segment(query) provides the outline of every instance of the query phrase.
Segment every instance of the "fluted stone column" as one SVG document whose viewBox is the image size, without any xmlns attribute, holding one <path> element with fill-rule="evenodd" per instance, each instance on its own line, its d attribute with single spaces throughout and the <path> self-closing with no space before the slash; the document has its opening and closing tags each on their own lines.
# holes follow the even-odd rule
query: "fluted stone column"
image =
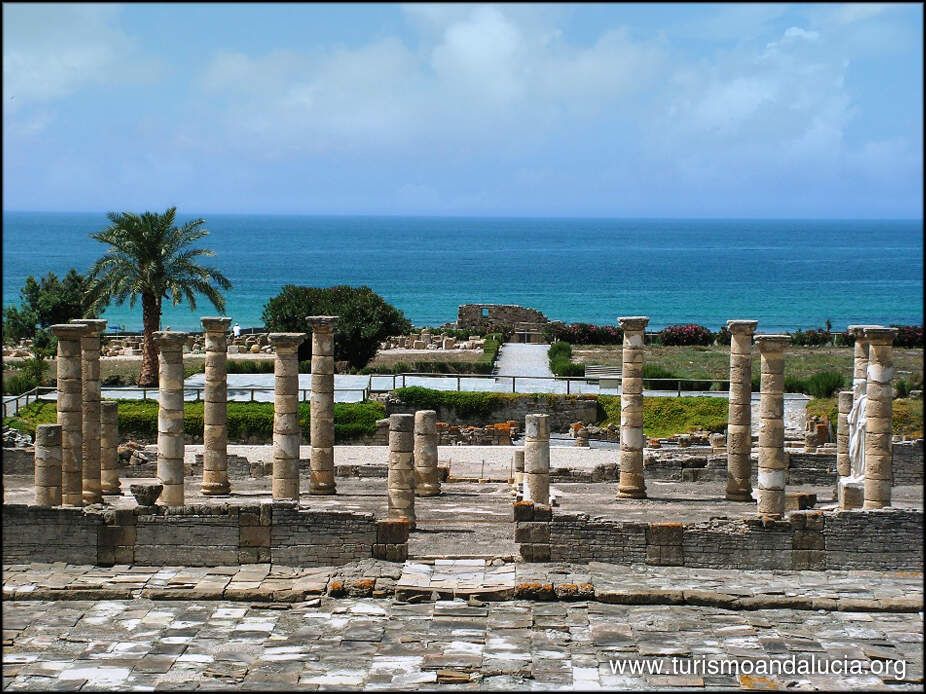
<svg viewBox="0 0 926 694">
<path fill-rule="evenodd" d="M 100 450 L 102 495 L 121 495 L 121 486 L 118 469 L 118 446 L 119 442 L 118 425 L 118 414 L 117 403 L 113 401 L 102 401 L 101 406 L 101 441 Z"/>
<path fill-rule="evenodd" d="M 205 357 L 204 428 L 203 475 L 201 493 L 207 496 L 221 496 L 230 494 L 230 486 L 227 469 L 227 333 L 232 319 L 228 317 L 202 317 L 201 321 L 204 329 Z"/>
<path fill-rule="evenodd" d="M 414 431 L 415 495 L 425 497 L 439 495 L 441 490 L 438 472 L 438 450 L 437 413 L 433 410 L 415 411 Z"/>
<path fill-rule="evenodd" d="M 837 417 L 836 450 L 836 460 L 837 474 L 839 478 L 848 477 L 851 473 L 851 462 L 849 456 L 849 443 L 848 416 L 852 406 L 853 398 L 853 391 L 839 391 L 837 401 L 838 413 Z"/>
<path fill-rule="evenodd" d="M 334 329 L 338 316 L 307 316 L 312 332 L 311 387 L 310 428 L 311 460 L 310 494 L 320 495 L 336 493 L 334 470 Z"/>
<path fill-rule="evenodd" d="M 529 500 L 537 504 L 549 505 L 550 475 L 550 439 L 549 416 L 545 414 L 528 414 L 525 418 L 524 471 L 525 500 Z"/>
<path fill-rule="evenodd" d="M 62 491 L 61 487 L 62 475 L 61 463 L 62 459 L 62 426 L 55 424 L 41 424 L 36 427 L 35 446 L 34 479 L 35 505 L 43 507 L 60 506 L 62 499 Z"/>
<path fill-rule="evenodd" d="M 406 519 L 409 523 L 411 528 L 415 528 L 415 480 L 414 457 L 414 424 L 415 416 L 411 414 L 394 414 L 390 416 L 388 469 L 387 473 L 388 519 L 393 520 Z"/>
<path fill-rule="evenodd" d="M 784 350 L 790 343 L 789 335 L 759 335 L 754 338 L 761 356 L 761 387 L 759 411 L 760 415 L 758 450 L 758 515 L 772 519 L 783 517 L 788 463 L 788 459 L 784 449 L 783 395 L 784 391 Z"/>
<path fill-rule="evenodd" d="M 752 337 L 757 326 L 757 320 L 728 320 L 727 325 L 731 334 L 730 353 L 730 376 L 727 437 L 727 474 L 726 499 L 733 501 L 752 501 L 751 474 L 751 461 L 750 457 L 752 444 L 751 413 L 751 382 L 752 364 L 751 357 Z"/>
<path fill-rule="evenodd" d="M 187 338 L 187 333 L 172 331 L 159 331 L 154 333 L 155 342 L 159 350 L 159 369 L 157 470 L 158 478 L 163 487 L 159 500 L 166 506 L 184 506 L 184 458 L 185 446 L 183 428 L 183 414 L 184 397 L 183 348 Z"/>
<path fill-rule="evenodd" d="M 82 375 L 81 338 L 89 328 L 84 324 L 57 324 L 49 328 L 58 340 L 56 361 L 57 379 L 57 422 L 61 427 L 61 466 L 62 488 L 61 504 L 67 506 L 83 506 L 82 481 L 82 420 Z"/>
<path fill-rule="evenodd" d="M 100 409 L 101 395 L 101 381 L 100 364 L 101 336 L 108 322 L 101 319 L 73 319 L 70 323 L 87 325 L 88 329 L 81 339 L 82 385 L 82 494 L 85 505 L 102 502 L 100 449 L 101 433 Z"/>
<path fill-rule="evenodd" d="M 649 321 L 648 317 L 618 317 L 623 334 L 621 400 L 620 455 L 620 467 L 618 496 L 624 498 L 646 498 L 646 493 L 643 471 L 643 450 L 644 446 L 643 421 L 643 396 L 644 330 Z"/>
<path fill-rule="evenodd" d="M 865 411 L 866 421 L 865 452 L 864 495 L 863 509 L 871 509 L 891 506 L 892 466 L 892 390 L 893 369 L 892 346 L 896 330 L 892 328 L 876 327 L 866 327 L 864 333 L 869 343 L 866 393 L 867 399 Z"/>
<path fill-rule="evenodd" d="M 269 340 L 275 351 L 275 380 L 273 442 L 272 495 L 273 500 L 299 500 L 299 452 L 301 440 L 301 433 L 298 418 L 298 349 L 307 336 L 303 333 L 270 333 Z"/>
</svg>

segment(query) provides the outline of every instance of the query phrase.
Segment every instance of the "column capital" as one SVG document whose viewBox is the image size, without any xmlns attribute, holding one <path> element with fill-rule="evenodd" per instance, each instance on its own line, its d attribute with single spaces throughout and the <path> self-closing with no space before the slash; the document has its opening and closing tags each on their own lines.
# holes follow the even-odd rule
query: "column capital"
<svg viewBox="0 0 926 694">
<path fill-rule="evenodd" d="M 780 352 L 790 345 L 791 341 L 790 335 L 784 334 L 763 334 L 754 336 L 754 340 L 761 354 Z"/>
<path fill-rule="evenodd" d="M 338 316 L 320 315 L 315 315 L 311 316 L 307 316 L 306 319 L 310 325 L 313 332 L 329 332 L 333 330 L 339 317 Z"/>
<path fill-rule="evenodd" d="M 76 323 L 58 324 L 50 326 L 49 329 L 56 338 L 67 340 L 77 340 L 88 334 L 89 326 L 82 322 L 74 322 Z"/>
<path fill-rule="evenodd" d="M 866 339 L 865 332 L 866 328 L 876 328 L 882 326 L 875 325 L 856 324 L 847 326 L 847 331 L 853 335 L 857 339 Z"/>
<path fill-rule="evenodd" d="M 176 331 L 168 331 L 157 331 L 153 334 L 155 342 L 161 352 L 181 351 L 188 337 L 187 333 Z"/>
<path fill-rule="evenodd" d="M 755 331 L 758 324 L 758 320 L 751 320 L 733 319 L 727 321 L 726 325 L 731 333 L 737 334 L 752 335 Z"/>
<path fill-rule="evenodd" d="M 269 333 L 268 339 L 275 350 L 297 349 L 306 339 L 306 333 Z"/>
<path fill-rule="evenodd" d="M 227 333 L 229 327 L 231 323 L 231 317 L 201 317 L 201 322 L 205 332 L 223 333 Z"/>
<path fill-rule="evenodd" d="M 103 319 L 71 319 L 68 323 L 75 324 L 82 324 L 87 326 L 87 330 L 82 337 L 98 337 L 105 331 L 108 321 Z"/>
<path fill-rule="evenodd" d="M 649 322 L 649 316 L 631 316 L 629 317 L 617 317 L 621 328 L 625 331 L 643 331 Z"/>
<path fill-rule="evenodd" d="M 873 345 L 891 345 L 898 330 L 893 328 L 878 326 L 866 326 L 864 329 L 864 337 Z"/>
</svg>

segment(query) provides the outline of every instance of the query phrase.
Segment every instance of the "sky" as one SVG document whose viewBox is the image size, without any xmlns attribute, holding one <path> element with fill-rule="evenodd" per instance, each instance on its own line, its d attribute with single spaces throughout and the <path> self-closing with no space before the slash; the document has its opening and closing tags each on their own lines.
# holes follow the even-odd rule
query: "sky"
<svg viewBox="0 0 926 694">
<path fill-rule="evenodd" d="M 923 8 L 920 4 L 384 5 L 220 4 L 59 5 L 3 3 L 3 210 L 57 211 L 153 210 L 175 205 L 183 212 L 222 213 L 632 217 L 923 218 Z"/>
</svg>

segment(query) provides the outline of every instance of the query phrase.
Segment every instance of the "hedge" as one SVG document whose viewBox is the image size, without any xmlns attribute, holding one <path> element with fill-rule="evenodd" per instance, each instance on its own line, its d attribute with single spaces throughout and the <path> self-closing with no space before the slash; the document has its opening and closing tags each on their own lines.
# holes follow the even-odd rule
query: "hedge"
<svg viewBox="0 0 926 694">
<path fill-rule="evenodd" d="M 571 359 L 572 352 L 572 348 L 570 343 L 563 341 L 557 341 L 551 345 L 548 351 L 549 366 L 551 371 L 557 376 L 562 377 L 582 377 L 585 373 L 585 368 L 583 364 L 573 363 Z"/>
<path fill-rule="evenodd" d="M 230 441 L 241 441 L 253 436 L 271 442 L 273 430 L 273 403 L 228 402 L 228 435 Z M 376 430 L 376 421 L 385 417 L 385 406 L 380 402 L 334 403 L 335 442 L 345 442 L 374 434 Z M 157 438 L 157 403 L 153 401 L 118 400 L 119 431 L 122 436 L 133 436 L 152 440 Z M 36 425 L 56 422 L 56 403 L 44 401 L 31 404 L 20 409 L 18 416 L 5 419 L 4 424 L 25 432 L 34 437 Z M 184 405 L 184 433 L 189 436 L 202 436 L 204 402 L 191 402 Z M 299 403 L 299 423 L 303 432 L 309 432 L 309 403 Z"/>
</svg>

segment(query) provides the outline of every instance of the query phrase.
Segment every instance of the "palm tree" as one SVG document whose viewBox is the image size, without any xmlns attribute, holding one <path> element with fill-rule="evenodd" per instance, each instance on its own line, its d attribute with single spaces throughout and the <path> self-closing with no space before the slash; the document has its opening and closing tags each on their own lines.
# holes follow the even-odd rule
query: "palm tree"
<svg viewBox="0 0 926 694">
<path fill-rule="evenodd" d="M 196 264 L 196 257 L 214 255 L 213 251 L 202 248 L 191 248 L 192 244 L 208 235 L 204 219 L 195 219 L 179 227 L 175 225 L 176 207 L 171 207 L 163 214 L 147 212 L 140 215 L 128 212 L 107 214 L 111 226 L 99 232 L 91 234 L 91 238 L 111 246 L 90 270 L 91 292 L 96 306 L 101 310 L 112 301 L 121 305 L 128 297 L 132 308 L 140 295 L 143 312 L 143 355 L 138 384 L 149 386 L 157 383 L 157 348 L 152 334 L 160 329 L 162 299 L 169 298 L 174 306 L 186 299 L 192 310 L 196 308 L 196 293 L 203 294 L 221 314 L 225 309 L 224 299 L 218 288 L 226 290 L 231 287 L 230 281 L 217 269 Z"/>
</svg>

